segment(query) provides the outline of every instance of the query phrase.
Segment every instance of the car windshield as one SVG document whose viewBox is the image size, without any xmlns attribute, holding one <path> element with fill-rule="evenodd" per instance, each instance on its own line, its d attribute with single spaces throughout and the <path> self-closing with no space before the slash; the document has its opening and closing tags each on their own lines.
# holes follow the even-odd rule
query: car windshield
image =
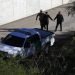
<svg viewBox="0 0 75 75">
<path fill-rule="evenodd" d="M 10 35 L 8 35 L 4 38 L 3 43 L 9 45 L 17 47 L 22 47 L 25 39 L 23 38 L 18 37 L 8 34 Z"/>
</svg>

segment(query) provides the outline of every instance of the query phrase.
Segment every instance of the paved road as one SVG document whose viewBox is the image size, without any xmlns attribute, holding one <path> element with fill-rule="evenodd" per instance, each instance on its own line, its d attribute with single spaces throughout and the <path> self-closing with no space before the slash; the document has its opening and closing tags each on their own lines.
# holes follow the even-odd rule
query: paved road
<svg viewBox="0 0 75 75">
<path fill-rule="evenodd" d="M 0 38 L 3 37 L 4 37 L 10 32 L 17 28 L 40 28 L 40 26 L 39 21 L 37 21 L 35 20 L 36 16 L 36 13 L 35 15 L 27 17 L 28 18 L 24 18 L 10 23 L 0 26 Z M 56 37 L 57 38 L 62 38 L 57 36 L 59 36 L 63 35 L 63 37 L 67 36 L 62 34 L 65 34 L 69 32 L 74 31 L 75 31 L 75 15 L 73 18 L 70 14 L 70 16 L 67 15 L 67 12 L 65 8 L 66 5 L 64 5 L 56 8 L 54 8 L 50 10 L 48 10 L 48 12 L 52 18 L 54 18 L 58 12 L 59 11 L 61 11 L 62 15 L 63 13 L 64 19 L 63 26 L 63 30 L 64 31 L 60 32 L 58 27 L 58 31 L 56 33 L 55 31 Z M 49 30 L 52 31 L 54 31 L 56 23 L 56 20 L 55 22 L 50 20 L 49 26 Z"/>
</svg>

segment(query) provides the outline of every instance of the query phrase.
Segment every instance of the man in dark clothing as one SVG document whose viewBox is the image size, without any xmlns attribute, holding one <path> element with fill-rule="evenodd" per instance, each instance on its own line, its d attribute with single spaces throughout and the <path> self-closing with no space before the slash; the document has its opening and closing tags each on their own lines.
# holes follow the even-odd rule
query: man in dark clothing
<svg viewBox="0 0 75 75">
<path fill-rule="evenodd" d="M 44 21 L 43 23 L 44 15 L 44 14 L 41 9 L 40 12 L 37 14 L 36 19 L 36 21 L 39 16 L 40 25 L 42 30 L 43 30 Z"/>
<path fill-rule="evenodd" d="M 49 14 L 48 16 L 48 12 L 45 12 L 44 17 L 44 26 L 48 27 L 47 28 L 48 31 L 49 19 L 53 20 L 50 16 Z"/>
<path fill-rule="evenodd" d="M 60 24 L 60 31 L 62 31 L 62 23 L 64 20 L 63 16 L 60 11 L 59 11 L 55 18 L 54 19 L 54 20 L 57 19 L 57 23 L 55 28 L 55 32 Z"/>
</svg>

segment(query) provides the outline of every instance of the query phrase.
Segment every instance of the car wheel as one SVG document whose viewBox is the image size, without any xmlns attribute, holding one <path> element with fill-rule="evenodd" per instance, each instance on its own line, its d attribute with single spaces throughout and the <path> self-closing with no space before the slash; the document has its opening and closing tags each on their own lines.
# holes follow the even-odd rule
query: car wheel
<svg viewBox="0 0 75 75">
<path fill-rule="evenodd" d="M 45 50 L 45 52 L 47 55 L 50 47 L 50 43 L 47 43 L 44 48 Z"/>
</svg>

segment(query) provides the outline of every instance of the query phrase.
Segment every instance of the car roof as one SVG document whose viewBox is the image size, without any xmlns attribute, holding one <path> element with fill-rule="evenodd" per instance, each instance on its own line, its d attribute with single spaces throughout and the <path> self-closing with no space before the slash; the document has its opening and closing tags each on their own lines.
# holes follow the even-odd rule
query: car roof
<svg viewBox="0 0 75 75">
<path fill-rule="evenodd" d="M 27 38 L 32 36 L 36 34 L 38 34 L 38 32 L 36 31 L 33 30 L 35 29 L 25 28 L 19 28 L 21 29 L 16 29 L 15 31 L 10 33 L 10 35 L 11 35 L 22 38 Z"/>
<path fill-rule="evenodd" d="M 52 36 L 54 33 L 50 31 L 38 29 L 39 28 L 34 28 L 36 32 L 37 31 L 39 33 L 41 38 L 44 38 L 48 36 Z"/>
<path fill-rule="evenodd" d="M 38 28 L 19 28 L 21 29 L 16 29 L 15 31 L 10 33 L 10 35 L 11 35 L 22 38 L 27 38 L 32 36 L 36 34 L 40 35 L 41 38 L 46 38 L 44 37 L 51 36 L 53 33 L 54 35 L 54 33 L 50 31 L 42 30 Z"/>
</svg>

